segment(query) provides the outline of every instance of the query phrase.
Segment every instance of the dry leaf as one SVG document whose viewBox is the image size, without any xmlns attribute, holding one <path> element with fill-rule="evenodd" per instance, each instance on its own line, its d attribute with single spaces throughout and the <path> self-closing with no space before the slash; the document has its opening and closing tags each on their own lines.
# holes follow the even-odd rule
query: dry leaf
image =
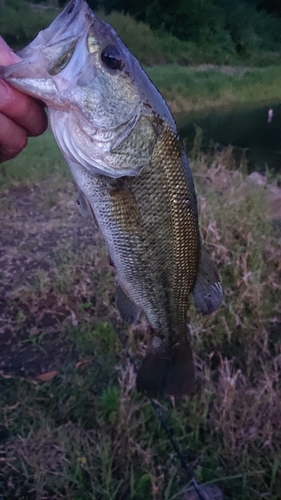
<svg viewBox="0 0 281 500">
<path fill-rule="evenodd" d="M 88 364 L 93 360 L 91 359 L 85 359 L 83 360 L 82 360 L 76 363 L 75 368 L 76 366 L 76 370 L 77 369 L 84 365 Z"/>
<path fill-rule="evenodd" d="M 36 380 L 43 381 L 49 381 L 51 380 L 59 374 L 59 371 L 55 371 L 46 372 L 36 377 Z"/>
<path fill-rule="evenodd" d="M 38 328 L 34 327 L 30 329 L 29 334 L 32 335 L 36 335 L 41 332 L 40 331 Z"/>
<path fill-rule="evenodd" d="M 71 321 L 73 326 L 77 326 L 78 324 L 78 322 L 76 314 L 75 315 L 74 311 L 70 310 L 71 314 Z"/>
</svg>

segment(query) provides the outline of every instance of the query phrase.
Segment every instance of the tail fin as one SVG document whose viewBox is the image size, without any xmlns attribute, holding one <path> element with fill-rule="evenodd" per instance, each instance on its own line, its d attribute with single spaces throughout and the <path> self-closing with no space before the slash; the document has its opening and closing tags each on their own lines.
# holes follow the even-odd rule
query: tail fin
<svg viewBox="0 0 281 500">
<path fill-rule="evenodd" d="M 180 396 L 191 394 L 195 388 L 195 378 L 193 360 L 191 348 L 188 339 L 184 339 L 172 347 L 167 348 L 161 352 L 155 350 L 147 354 L 142 363 L 137 376 L 137 390 L 144 393 L 149 397 L 154 397 L 167 395 Z"/>
</svg>

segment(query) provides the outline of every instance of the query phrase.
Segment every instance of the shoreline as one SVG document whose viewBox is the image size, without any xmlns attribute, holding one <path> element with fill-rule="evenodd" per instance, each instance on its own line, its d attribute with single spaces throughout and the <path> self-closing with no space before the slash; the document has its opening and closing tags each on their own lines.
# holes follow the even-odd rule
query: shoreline
<svg viewBox="0 0 281 500">
<path fill-rule="evenodd" d="M 281 104 L 281 65 L 261 68 L 255 68 L 235 66 L 230 67 L 210 65 L 188 66 L 184 67 L 175 64 L 173 65 L 153 66 L 145 69 L 146 73 L 165 99 L 173 114 L 179 114 L 194 111 L 206 111 L 215 109 L 242 108 L 251 109 L 268 105 L 270 107 Z"/>
<path fill-rule="evenodd" d="M 251 110 L 268 106 L 269 108 L 276 107 L 281 105 L 281 89 L 280 91 L 280 100 L 274 101 L 267 99 L 263 101 L 256 102 L 245 102 L 245 103 L 237 101 L 238 102 L 233 101 L 229 103 L 218 101 L 213 101 L 205 102 L 204 105 L 199 104 L 197 105 L 193 105 L 187 100 L 180 100 L 180 102 L 176 99 L 166 99 L 164 94 L 163 96 L 167 104 L 175 119 L 182 118 L 187 114 L 191 112 L 194 113 L 198 112 L 199 113 L 203 111 L 207 113 L 216 110 L 221 112 L 234 110 L 236 111 L 240 109 L 243 110 Z"/>
</svg>

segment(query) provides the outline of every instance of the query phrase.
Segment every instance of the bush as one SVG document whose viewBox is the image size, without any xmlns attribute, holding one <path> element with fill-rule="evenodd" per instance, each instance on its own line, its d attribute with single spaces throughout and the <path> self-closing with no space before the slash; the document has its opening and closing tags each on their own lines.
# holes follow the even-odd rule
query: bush
<svg viewBox="0 0 281 500">
<path fill-rule="evenodd" d="M 280 44 L 281 39 L 280 28 L 280 20 L 264 10 L 258 10 L 256 1 L 237 0 L 234 2 L 222 0 L 176 0 L 172 3 L 165 0 L 145 0 L 141 2 L 124 0 L 98 0 L 98 6 L 104 9 L 107 14 L 115 10 L 130 14 L 140 21 L 147 23 L 152 29 L 171 34 L 181 40 L 192 42 L 205 51 L 217 53 L 227 52 L 232 55 L 236 53 L 245 58 L 251 56 L 252 52 L 258 50 L 276 50 L 276 43 Z M 211 45 L 213 50 L 208 49 Z"/>
<path fill-rule="evenodd" d="M 131 51 L 138 60 L 144 65 L 157 65 L 176 61 L 180 64 L 188 64 L 193 59 L 197 49 L 195 44 L 191 42 L 184 42 L 167 33 L 162 36 L 155 32 L 146 24 L 142 22 L 138 22 L 128 14 L 125 15 L 117 12 L 113 12 L 108 15 L 97 15 L 111 25 L 116 31 L 124 43 Z"/>
<path fill-rule="evenodd" d="M 27 2 L 19 0 L 6 0 L 4 4 L 0 3 L 0 31 L 1 35 L 14 50 L 21 48 L 33 40 L 39 31 L 47 27 L 57 15 L 58 13 L 57 9 L 53 8 L 45 9 L 36 9 L 34 6 Z"/>
</svg>

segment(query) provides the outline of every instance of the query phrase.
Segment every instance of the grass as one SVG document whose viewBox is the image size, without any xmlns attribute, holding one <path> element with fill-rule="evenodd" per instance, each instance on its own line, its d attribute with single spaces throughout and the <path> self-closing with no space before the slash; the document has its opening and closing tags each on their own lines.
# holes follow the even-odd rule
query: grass
<svg viewBox="0 0 281 500">
<path fill-rule="evenodd" d="M 64 180 L 64 176 L 68 176 L 68 168 L 53 138 L 54 137 L 49 129 L 43 136 L 28 139 L 28 148 L 21 153 L 20 162 L 18 158 L 9 161 L 0 165 L 0 188 L 2 189 L 18 185 L 28 185 L 33 184 L 43 179 L 48 175 L 53 174 L 59 174 L 60 179 Z M 29 161 L 31 157 L 33 161 Z"/>
<path fill-rule="evenodd" d="M 1 264 L 1 287 L 0 302 L 2 310 L 0 362 L 1 369 L 0 390 L 0 493 L 6 499 L 27 498 L 31 500 L 138 499 L 167 500 L 189 498 L 185 493 L 188 481 L 148 401 L 135 391 L 135 376 L 110 322 L 110 316 L 117 317 L 111 301 L 114 293 L 114 278 L 102 241 L 88 220 L 78 217 L 74 190 L 48 134 L 31 143 L 24 155 L 5 165 L 5 175 L 1 180 L 1 193 L 5 202 L 0 213 L 3 238 Z M 196 365 L 198 389 L 196 396 L 173 403 L 168 399 L 160 402 L 162 414 L 200 484 L 217 484 L 226 499 L 240 500 L 279 499 L 281 488 L 281 396 L 280 373 L 281 345 L 280 229 L 272 224 L 266 187 L 249 184 L 243 173 L 245 165 L 235 170 L 231 149 L 212 155 L 203 155 L 197 142 L 191 155 L 200 211 L 201 233 L 220 269 L 225 292 L 225 304 L 210 317 L 201 317 L 191 303 L 189 320 Z M 146 340 L 146 323 L 142 321 L 133 328 L 120 327 L 132 354 L 138 360 L 144 355 Z M 55 166 L 38 160 L 45 142 L 46 151 L 52 151 Z"/>
</svg>

